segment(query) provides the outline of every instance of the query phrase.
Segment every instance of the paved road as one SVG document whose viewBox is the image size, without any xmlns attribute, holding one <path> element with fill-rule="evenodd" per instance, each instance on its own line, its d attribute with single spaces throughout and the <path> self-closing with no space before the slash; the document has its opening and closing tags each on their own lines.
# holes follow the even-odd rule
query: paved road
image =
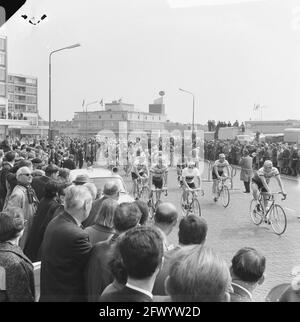
<svg viewBox="0 0 300 322">
<path fill-rule="evenodd" d="M 269 225 L 263 224 L 257 227 L 252 222 L 249 215 L 249 207 L 251 199 L 251 194 L 245 194 L 241 191 L 244 190 L 243 184 L 239 179 L 239 171 L 234 179 L 234 190 L 231 191 L 231 199 L 230 204 L 225 210 L 220 202 L 216 203 L 212 200 L 211 191 L 212 182 L 204 182 L 205 196 L 200 198 L 203 217 L 207 220 L 208 226 L 208 234 L 206 244 L 210 246 L 217 251 L 220 256 L 224 258 L 229 265 L 232 257 L 236 251 L 245 246 L 253 247 L 262 252 L 266 257 L 266 279 L 264 285 L 258 286 L 254 294 L 255 301 L 264 301 L 269 290 L 274 286 L 280 283 L 289 282 L 291 277 L 291 269 L 295 266 L 300 264 L 300 219 L 296 218 L 300 215 L 300 183 L 296 180 L 283 179 L 288 195 L 287 200 L 282 202 L 278 199 L 286 211 L 288 222 L 287 231 L 281 236 L 277 236 Z M 162 198 L 175 204 L 180 212 L 180 198 L 181 194 L 177 185 L 175 169 L 171 169 L 169 177 L 169 189 L 168 198 Z M 168 239 L 173 243 L 177 243 L 178 224 Z M 205 165 L 203 178 L 207 178 L 207 169 Z M 130 186 L 131 184 L 130 179 L 125 178 L 125 182 Z M 275 182 L 270 183 L 276 187 Z M 274 188 L 274 192 L 279 190 Z"/>
</svg>

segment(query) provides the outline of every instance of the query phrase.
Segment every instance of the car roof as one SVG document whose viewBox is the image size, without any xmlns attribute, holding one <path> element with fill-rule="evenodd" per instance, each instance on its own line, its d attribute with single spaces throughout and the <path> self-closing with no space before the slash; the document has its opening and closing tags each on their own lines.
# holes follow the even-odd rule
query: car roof
<svg viewBox="0 0 300 322">
<path fill-rule="evenodd" d="M 107 169 L 98 167 L 96 168 L 91 167 L 87 169 L 75 169 L 70 171 L 70 174 L 71 178 L 75 179 L 78 175 L 87 175 L 91 178 L 102 177 L 111 177 L 113 176 L 111 171 Z"/>
</svg>

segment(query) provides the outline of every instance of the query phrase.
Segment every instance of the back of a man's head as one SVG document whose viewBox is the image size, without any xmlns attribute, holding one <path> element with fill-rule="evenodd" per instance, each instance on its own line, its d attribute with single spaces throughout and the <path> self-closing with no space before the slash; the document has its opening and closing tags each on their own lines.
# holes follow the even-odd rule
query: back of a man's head
<svg viewBox="0 0 300 322">
<path fill-rule="evenodd" d="M 254 249 L 249 247 L 246 247 L 241 249 L 236 253 L 232 259 L 232 263 L 231 270 L 234 276 L 232 276 L 239 279 L 242 281 L 250 283 L 257 283 L 263 276 L 265 269 L 266 264 L 266 260 L 264 256 Z"/>
<path fill-rule="evenodd" d="M 111 181 L 107 182 L 104 186 L 103 190 L 103 194 L 109 197 L 112 197 L 117 195 L 119 191 L 119 187 L 118 186 L 115 182 Z"/>
<path fill-rule="evenodd" d="M 170 226 L 174 225 L 177 221 L 178 217 L 178 213 L 176 208 L 172 203 L 164 202 L 165 203 L 161 203 L 157 208 L 154 218 L 156 224 L 166 226 Z"/>
<path fill-rule="evenodd" d="M 172 259 L 170 264 L 169 275 L 166 282 L 166 291 L 171 297 L 172 301 L 176 302 L 180 301 L 187 302 L 212 302 L 229 301 L 229 295 L 228 291 L 230 287 L 231 281 L 230 273 L 225 261 L 218 257 L 212 249 L 203 245 L 194 245 L 185 247 L 178 251 Z"/>
<path fill-rule="evenodd" d="M 5 158 L 7 162 L 13 162 L 15 159 L 16 155 L 14 151 L 10 151 L 5 154 Z"/>
<path fill-rule="evenodd" d="M 129 278 L 140 280 L 150 278 L 157 270 L 161 264 L 163 255 L 163 241 L 159 232 L 155 229 L 151 227 L 140 226 L 129 230 L 123 235 L 119 242 L 119 248 L 120 254 Z"/>
<path fill-rule="evenodd" d="M 135 203 L 121 203 L 117 208 L 115 212 L 113 220 L 114 228 L 119 232 L 124 232 L 136 226 L 140 221 L 142 215 L 141 212 L 138 207 Z"/>
<path fill-rule="evenodd" d="M 47 166 L 45 170 L 45 172 L 46 176 L 50 177 L 53 173 L 57 173 L 59 170 L 59 168 L 55 165 L 51 164 Z"/>
<path fill-rule="evenodd" d="M 67 210 L 70 214 L 74 211 L 78 211 L 82 209 L 84 207 L 85 203 L 87 203 L 91 204 L 92 202 L 92 197 L 90 192 L 86 187 L 82 186 L 77 186 L 73 185 L 66 188 L 65 191 L 64 205 L 66 212 Z"/>
<path fill-rule="evenodd" d="M 183 245 L 201 244 L 205 241 L 207 233 L 207 228 L 208 230 L 207 224 L 204 218 L 193 215 L 189 215 L 181 219 L 179 226 L 179 230 L 178 235 L 179 239 L 179 243 Z"/>
</svg>

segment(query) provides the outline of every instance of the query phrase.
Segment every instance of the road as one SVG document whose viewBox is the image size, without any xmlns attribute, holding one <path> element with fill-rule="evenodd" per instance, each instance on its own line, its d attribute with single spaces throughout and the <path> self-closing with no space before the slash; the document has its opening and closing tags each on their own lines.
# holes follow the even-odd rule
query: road
<svg viewBox="0 0 300 322">
<path fill-rule="evenodd" d="M 278 198 L 279 203 L 284 207 L 287 215 L 288 223 L 286 232 L 281 236 L 275 234 L 270 226 L 264 223 L 259 226 L 255 226 L 252 222 L 249 215 L 249 209 L 251 198 L 251 194 L 246 194 L 242 192 L 244 189 L 243 183 L 239 180 L 239 171 L 233 181 L 233 190 L 231 190 L 231 200 L 229 206 L 225 209 L 220 202 L 215 203 L 212 198 L 211 191 L 212 182 L 204 182 L 203 187 L 205 192 L 205 196 L 200 198 L 203 217 L 207 220 L 208 226 L 208 234 L 206 244 L 211 247 L 230 265 L 232 256 L 242 247 L 252 247 L 260 251 L 266 258 L 266 278 L 264 283 L 256 288 L 253 295 L 256 301 L 264 301 L 269 290 L 274 286 L 281 283 L 290 282 L 291 278 L 291 271 L 293 267 L 300 264 L 300 219 L 297 218 L 300 216 L 300 181 L 282 178 L 288 196 L 286 201 L 281 201 L 279 196 Z M 178 187 L 176 177 L 176 169 L 170 169 L 169 178 L 168 196 L 162 198 L 176 205 L 181 217 L 180 199 L 181 193 Z M 170 242 L 176 244 L 178 241 L 177 235 L 178 231 L 178 223 L 169 237 Z M 275 182 L 270 182 L 274 192 L 279 191 Z M 208 178 L 207 167 L 205 164 L 203 179 Z M 124 178 L 128 187 L 131 187 L 131 180 L 128 178 Z"/>
</svg>

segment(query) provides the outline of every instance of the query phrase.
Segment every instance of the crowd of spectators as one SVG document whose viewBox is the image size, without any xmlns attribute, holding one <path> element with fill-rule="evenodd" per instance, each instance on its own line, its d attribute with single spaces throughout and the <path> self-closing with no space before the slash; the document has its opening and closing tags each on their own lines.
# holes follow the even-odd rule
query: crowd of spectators
<svg viewBox="0 0 300 322">
<path fill-rule="evenodd" d="M 238 120 L 232 123 L 229 120 L 228 122 L 220 121 L 216 122 L 215 120 L 208 120 L 207 124 L 208 126 L 208 131 L 211 132 L 215 132 L 215 138 L 218 138 L 218 133 L 220 128 L 229 127 L 235 127 L 240 128 L 241 132 L 244 133 L 245 131 L 245 126 L 243 122 L 240 124 Z"/>
<path fill-rule="evenodd" d="M 266 258 L 256 249 L 244 247 L 233 254 L 231 264 L 227 265 L 221 254 L 217 254 L 208 244 L 206 239 L 209 229 L 205 219 L 191 215 L 180 220 L 176 244 L 170 244 L 170 237 L 179 220 L 178 210 L 172 203 L 166 202 L 160 204 L 155 213 L 154 218 L 150 220 L 147 205 L 141 201 L 136 201 L 123 203 L 119 202 L 120 191 L 117 185 L 109 181 L 105 184 L 102 195 L 98 196 L 96 186 L 80 174 L 72 183 L 69 178 L 70 169 L 59 167 L 66 165 L 73 169 L 75 162 L 70 156 L 70 146 L 61 141 L 48 148 L 41 142 L 32 146 L 4 142 L 1 146 L 9 146 L 8 151 L 0 153 L 1 162 L 0 179 L 0 301 L 8 302 L 15 301 L 108 302 L 150 302 L 154 301 L 175 302 L 253 302 L 253 291 L 265 280 Z M 294 280 L 292 284 L 285 287 L 278 298 L 281 301 L 295 301 L 300 299 L 299 293 Z M 40 294 L 36 294 L 34 271 L 37 261 L 41 262 L 40 277 Z M 59 154 L 63 152 L 61 159 L 53 157 L 51 152 Z M 224 143 L 219 141 L 216 146 L 223 149 Z M 272 292 L 268 299 L 273 299 Z"/>
<path fill-rule="evenodd" d="M 256 139 L 254 142 L 247 144 L 243 144 L 237 140 L 215 140 L 211 141 L 206 141 L 204 146 L 205 154 L 205 159 L 212 161 L 217 160 L 219 153 L 224 153 L 229 163 L 233 165 L 238 165 L 245 149 L 253 159 L 253 166 L 254 170 L 261 168 L 265 160 L 271 160 L 274 166 L 278 168 L 279 172 L 287 175 L 296 176 L 300 175 L 300 150 L 295 144 L 281 143 L 274 143 L 258 142 Z"/>
</svg>

